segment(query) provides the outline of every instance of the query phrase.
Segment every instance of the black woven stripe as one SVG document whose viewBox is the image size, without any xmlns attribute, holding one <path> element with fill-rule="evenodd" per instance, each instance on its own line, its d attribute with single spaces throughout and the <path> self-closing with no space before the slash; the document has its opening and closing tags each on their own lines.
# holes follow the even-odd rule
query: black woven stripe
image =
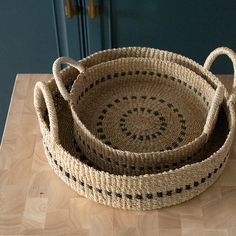
<svg viewBox="0 0 236 236">
<path fill-rule="evenodd" d="M 170 197 L 175 194 L 179 194 L 183 192 L 183 191 L 187 191 L 200 186 L 202 184 L 206 182 L 206 180 L 211 178 L 217 173 L 220 168 L 222 168 L 229 154 L 225 157 L 222 163 L 220 163 L 219 167 L 214 169 L 212 172 L 208 173 L 208 175 L 204 177 L 202 177 L 200 181 L 196 180 L 192 183 L 188 184 L 183 187 L 176 187 L 176 189 L 172 190 L 168 190 L 164 192 L 158 192 L 155 194 L 151 193 L 143 194 L 137 194 L 137 193 L 133 195 L 129 193 L 116 193 L 118 192 L 113 193 L 113 192 L 108 190 L 104 190 L 100 188 L 94 187 L 88 184 L 85 184 L 84 182 L 77 179 L 75 177 L 65 170 L 64 170 L 62 166 L 58 164 L 58 161 L 52 158 L 52 155 L 49 150 L 47 146 L 45 145 L 48 154 L 53 161 L 53 162 L 58 168 L 61 172 L 63 172 L 66 177 L 74 181 L 79 183 L 82 187 L 87 186 L 90 190 L 94 190 L 100 194 L 104 194 L 111 197 L 123 198 L 124 197 L 131 200 L 135 199 L 138 200 L 145 200 L 149 199 L 150 200 L 154 198 L 155 195 L 157 198 Z"/>
</svg>

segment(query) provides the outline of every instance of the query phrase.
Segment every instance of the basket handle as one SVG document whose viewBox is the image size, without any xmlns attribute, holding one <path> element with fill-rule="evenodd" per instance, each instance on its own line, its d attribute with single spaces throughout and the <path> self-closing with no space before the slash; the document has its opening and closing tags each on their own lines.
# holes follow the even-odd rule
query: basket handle
<svg viewBox="0 0 236 236">
<path fill-rule="evenodd" d="M 206 122 L 204 126 L 203 132 L 208 135 L 207 136 L 209 139 L 210 133 L 211 135 L 212 130 L 214 127 L 216 119 L 216 114 L 218 114 L 219 109 L 221 104 L 222 104 L 224 97 L 224 88 L 222 85 L 218 85 L 218 86 L 215 93 L 213 98 L 212 101 L 209 111 L 207 115 Z"/>
<path fill-rule="evenodd" d="M 58 88 L 62 96 L 66 101 L 70 101 L 70 95 L 65 86 L 62 79 L 60 71 L 61 67 L 59 67 L 63 64 L 67 64 L 77 69 L 80 73 L 84 71 L 85 69 L 79 62 L 68 57 L 59 57 L 58 60 L 57 58 L 53 64 L 52 70 L 55 81 Z"/>
<path fill-rule="evenodd" d="M 41 82 L 37 82 L 34 91 L 34 107 L 35 107 L 38 118 L 40 121 L 43 117 L 42 116 L 41 106 L 39 102 L 42 97 L 44 99 L 48 113 L 49 121 L 50 135 L 56 140 L 54 141 L 59 141 L 58 126 L 58 121 L 55 107 L 54 103 L 53 98 L 50 91 L 48 87 L 45 83 Z"/>
<path fill-rule="evenodd" d="M 235 104 L 236 100 L 236 54 L 232 49 L 225 47 L 219 47 L 212 51 L 208 56 L 204 64 L 204 68 L 208 70 L 210 70 L 211 67 L 216 58 L 220 55 L 227 55 L 231 60 L 233 64 L 234 74 L 233 82 L 232 91 L 229 97 L 228 102 Z"/>
</svg>

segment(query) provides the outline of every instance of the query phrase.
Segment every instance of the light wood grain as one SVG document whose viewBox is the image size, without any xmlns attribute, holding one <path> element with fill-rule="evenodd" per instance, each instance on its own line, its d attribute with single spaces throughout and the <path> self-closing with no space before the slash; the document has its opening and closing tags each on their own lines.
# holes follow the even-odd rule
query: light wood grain
<svg viewBox="0 0 236 236">
<path fill-rule="evenodd" d="M 0 235 L 89 235 L 103 236 L 119 235 L 140 236 L 159 235 L 168 236 L 182 235 L 227 236 L 236 236 L 236 145 L 233 145 L 230 159 L 222 176 L 211 188 L 196 198 L 177 206 L 149 212 L 126 211 L 103 206 L 81 197 L 68 187 L 53 173 L 44 156 L 37 120 L 33 106 L 33 89 L 37 80 L 46 81 L 52 76 L 48 75 L 18 75 L 16 80 L 0 152 Z M 223 78 L 228 87 L 231 82 L 231 75 Z"/>
</svg>

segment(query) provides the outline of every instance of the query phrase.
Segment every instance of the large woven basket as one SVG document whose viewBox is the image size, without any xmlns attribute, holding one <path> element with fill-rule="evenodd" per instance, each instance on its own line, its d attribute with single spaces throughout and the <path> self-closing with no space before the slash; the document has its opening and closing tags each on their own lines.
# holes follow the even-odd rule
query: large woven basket
<svg viewBox="0 0 236 236">
<path fill-rule="evenodd" d="M 157 174 L 149 174 L 137 176 L 115 175 L 100 170 L 89 161 L 85 155 L 78 150 L 73 138 L 73 123 L 71 114 L 65 101 L 61 98 L 52 97 L 50 91 L 46 85 L 38 83 L 35 92 L 35 105 L 38 117 L 44 144 L 46 156 L 50 165 L 58 176 L 67 184 L 81 195 L 102 204 L 124 209 L 141 210 L 149 210 L 174 205 L 195 197 L 214 183 L 223 170 L 225 166 L 233 139 L 235 126 L 235 117 L 234 106 L 232 102 L 224 103 L 222 110 L 220 112 L 216 128 L 208 143 L 208 148 L 202 153 L 204 160 L 173 170 L 171 170 Z M 47 109 L 45 105 L 44 96 L 46 101 L 49 113 L 47 114 Z M 54 81 L 50 81 L 48 85 L 52 85 Z M 54 109 L 55 113 L 51 113 Z M 53 104 L 55 101 L 55 108 Z"/>
<path fill-rule="evenodd" d="M 233 138 L 235 126 L 235 116 L 234 107 L 235 99 L 232 93 L 230 97 L 225 91 L 224 103 L 220 113 L 216 127 L 208 143 L 208 147 L 203 150 L 202 157 L 203 161 L 201 161 L 173 170 L 166 171 L 158 174 L 134 176 L 117 175 L 111 174 L 101 171 L 89 161 L 85 155 L 81 153 L 73 137 L 73 130 L 72 117 L 66 103 L 59 94 L 54 79 L 49 81 L 48 86 L 40 83 L 36 85 L 35 94 L 35 106 L 38 117 L 45 148 L 46 155 L 50 164 L 56 173 L 70 186 L 80 194 L 97 202 L 115 207 L 126 209 L 133 209 L 149 210 L 172 205 L 185 201 L 199 194 L 212 184 L 217 178 L 224 168 Z M 77 71 L 70 68 L 67 68 L 61 72 L 63 82 L 70 87 L 77 75 Z M 94 63 L 93 59 L 99 55 L 97 54 L 82 61 L 87 65 Z M 213 76 L 206 79 L 213 85 L 218 83 L 217 78 Z M 213 59 L 222 51 L 212 53 L 208 59 L 212 64 Z M 198 64 L 195 68 L 192 64 L 190 65 L 201 74 L 201 68 Z M 233 91 L 235 91 L 235 81 L 234 79 Z M 107 59 L 106 51 L 103 60 Z M 211 64 L 206 64 L 209 69 Z M 211 73 L 206 70 L 206 75 Z M 102 59 L 101 55 L 98 56 Z"/>
<path fill-rule="evenodd" d="M 108 171 L 112 164 L 114 174 L 128 174 L 132 169 L 132 174 L 157 173 L 167 169 L 171 166 L 179 167 L 188 161 L 190 162 L 206 143 L 213 129 L 224 93 L 223 87 L 220 82 L 216 90 L 198 75 L 187 68 L 172 62 L 140 58 L 124 58 L 102 63 L 92 67 L 80 74 L 74 83 L 70 94 L 64 95 L 63 90 L 60 90 L 65 99 L 69 97 L 70 105 L 75 125 L 75 138 L 82 152 L 95 162 L 102 169 Z M 78 63 L 74 62 L 70 59 L 60 58 L 54 64 L 54 73 L 57 83 L 62 80 L 58 77 L 57 69 L 60 63 L 72 63 L 77 69 L 82 66 Z M 99 159 L 107 160 L 108 165 L 104 162 Z"/>
</svg>

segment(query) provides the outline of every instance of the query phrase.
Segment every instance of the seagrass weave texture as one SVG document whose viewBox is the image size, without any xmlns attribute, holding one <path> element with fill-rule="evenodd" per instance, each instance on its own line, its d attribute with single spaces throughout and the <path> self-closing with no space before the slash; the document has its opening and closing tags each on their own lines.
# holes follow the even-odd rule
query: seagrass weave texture
<svg viewBox="0 0 236 236">
<path fill-rule="evenodd" d="M 81 195 L 102 204 L 124 209 L 141 210 L 149 210 L 174 205 L 183 202 L 196 196 L 205 190 L 214 183 L 223 170 L 225 166 L 233 139 L 235 127 L 235 113 L 234 109 L 235 99 L 235 79 L 234 81 L 232 94 L 228 94 L 224 87 L 213 74 L 194 62 L 192 62 L 181 56 L 174 54 L 152 49 L 138 48 L 130 48 L 126 50 L 133 56 L 137 54 L 140 57 L 168 55 L 171 59 L 176 55 L 176 62 L 191 70 L 200 77 L 201 81 L 206 80 L 211 87 L 212 92 L 209 97 L 216 92 L 217 88 L 223 87 L 224 93 L 223 103 L 219 103 L 220 108 L 219 115 L 216 116 L 217 123 L 212 130 L 208 140 L 194 155 L 187 158 L 180 164 L 162 160 L 162 164 L 161 169 L 155 170 L 153 165 L 147 166 L 152 168 L 152 170 L 140 169 L 139 173 L 134 171 L 132 167 L 118 166 L 105 155 L 96 160 L 85 154 L 82 150 L 74 134 L 73 115 L 66 101 L 61 96 L 53 79 L 46 83 L 37 83 L 34 96 L 35 107 L 38 118 L 46 155 L 50 165 L 58 176 L 72 188 Z M 82 60 L 81 63 L 86 70 L 80 75 L 82 78 L 80 86 L 86 85 L 87 80 L 83 81 L 83 77 L 89 72 L 89 68 L 94 65 L 124 56 L 125 49 L 115 49 L 112 54 L 112 50 L 98 53 Z M 67 68 L 59 72 L 61 81 L 69 91 L 79 72 L 72 68 Z M 219 55 L 223 53 L 229 55 L 235 66 L 234 54 L 230 49 L 220 48 L 210 54 L 204 66 L 209 69 L 214 59 Z M 181 77 L 181 84 L 186 82 L 185 77 Z M 140 175 L 142 171 L 146 171 L 150 174 Z M 145 111 L 140 110 L 139 113 L 145 112 L 148 108 L 144 105 Z M 126 171 L 126 175 L 118 175 L 119 171 L 122 173 Z M 205 105 L 198 97 L 196 101 Z M 92 119 L 88 122 L 87 126 L 91 125 Z M 107 171 L 104 171 L 104 162 L 106 166 Z M 86 139 L 85 144 L 90 144 Z M 204 109 L 208 110 L 206 104 Z"/>
</svg>

